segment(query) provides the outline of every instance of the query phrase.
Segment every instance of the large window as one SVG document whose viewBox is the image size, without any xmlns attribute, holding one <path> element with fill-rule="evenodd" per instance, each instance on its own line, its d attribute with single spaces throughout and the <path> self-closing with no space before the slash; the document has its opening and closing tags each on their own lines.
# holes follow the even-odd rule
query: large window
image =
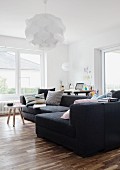
<svg viewBox="0 0 120 170">
<path fill-rule="evenodd" d="M 105 52 L 105 56 L 104 54 L 105 58 L 105 88 L 106 92 L 109 92 L 111 90 L 120 90 L 120 51 L 116 50 L 115 51 L 109 52 Z"/>
<path fill-rule="evenodd" d="M 31 54 L 21 53 L 20 56 L 20 66 L 21 82 L 21 93 L 36 93 L 38 88 L 40 85 L 40 56 L 35 54 Z"/>
<path fill-rule="evenodd" d="M 36 93 L 38 87 L 39 89 L 41 81 L 40 72 L 40 54 L 38 53 L 28 52 L 24 52 L 19 50 L 15 50 L 5 49 L 6 50 L 0 49 L 0 97 L 1 95 L 10 94 L 23 94 Z"/>
<path fill-rule="evenodd" d="M 15 94 L 15 78 L 16 70 L 15 53 L 13 52 L 4 51 L 0 51 L 0 94 Z"/>
<path fill-rule="evenodd" d="M 41 75 L 41 65 L 40 67 L 41 61 L 42 63 L 42 70 L 44 67 L 44 61 L 43 63 L 42 60 L 43 59 L 40 53 L 41 52 L 26 51 L 21 50 L 17 50 L 10 48 L 4 48 L 0 47 L 0 114 L 3 114 L 7 112 L 7 111 L 4 106 L 8 101 L 13 102 L 18 102 L 20 98 L 19 96 L 22 94 L 38 93 L 37 92 L 37 90 L 41 85 L 42 80 L 40 79 L 44 77 L 44 75 Z M 43 70 L 42 73 L 43 74 L 44 74 Z"/>
<path fill-rule="evenodd" d="M 99 94 L 103 94 L 108 92 L 112 90 L 120 90 L 120 74 L 119 76 L 120 70 L 120 48 L 119 46 L 117 47 L 113 47 L 102 50 L 100 49 L 95 49 L 94 52 L 94 78 L 95 88 L 99 90 Z"/>
</svg>

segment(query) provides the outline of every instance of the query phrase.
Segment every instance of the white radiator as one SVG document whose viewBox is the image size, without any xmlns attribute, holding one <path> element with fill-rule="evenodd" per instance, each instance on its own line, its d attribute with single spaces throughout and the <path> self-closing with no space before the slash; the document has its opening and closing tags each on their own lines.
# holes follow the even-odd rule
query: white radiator
<svg viewBox="0 0 120 170">
<path fill-rule="evenodd" d="M 0 114 L 4 114 L 8 112 L 8 109 L 4 107 L 8 102 L 9 101 L 0 101 Z"/>
<path fill-rule="evenodd" d="M 8 105 L 6 104 L 13 101 L 0 101 L 0 114 L 4 114 L 8 113 L 8 108 L 4 107 L 6 105 Z M 16 103 L 14 102 L 18 103 L 18 100 L 16 100 L 16 101 L 13 102 Z"/>
</svg>

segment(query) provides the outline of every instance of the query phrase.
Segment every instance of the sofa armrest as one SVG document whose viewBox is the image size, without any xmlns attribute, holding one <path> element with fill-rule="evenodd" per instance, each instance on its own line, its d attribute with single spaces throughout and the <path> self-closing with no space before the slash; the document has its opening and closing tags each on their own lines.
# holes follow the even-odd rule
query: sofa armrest
<svg viewBox="0 0 120 170">
<path fill-rule="evenodd" d="M 109 102 L 105 104 L 105 147 L 106 145 L 105 149 L 107 150 L 110 150 L 120 147 L 120 101 L 116 102 Z"/>
<path fill-rule="evenodd" d="M 104 105 L 101 103 L 79 103 L 81 104 L 77 104 L 71 105 L 70 110 L 70 124 L 75 127 L 76 131 L 76 137 L 77 141 L 76 152 L 80 155 L 84 157 L 89 156 L 96 153 L 96 152 L 104 150 Z"/>
</svg>

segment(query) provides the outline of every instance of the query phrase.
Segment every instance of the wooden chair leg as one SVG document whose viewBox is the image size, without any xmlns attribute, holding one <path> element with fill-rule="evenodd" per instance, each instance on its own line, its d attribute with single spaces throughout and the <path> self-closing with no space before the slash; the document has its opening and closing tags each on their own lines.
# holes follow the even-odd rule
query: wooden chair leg
<svg viewBox="0 0 120 170">
<path fill-rule="evenodd" d="M 8 115 L 7 124 L 9 124 L 9 122 L 11 114 L 12 109 L 9 109 Z"/>
<path fill-rule="evenodd" d="M 16 109 L 14 107 L 13 112 L 13 127 L 15 127 L 15 115 Z"/>
<path fill-rule="evenodd" d="M 19 111 L 23 124 L 25 124 L 23 115 L 22 114 L 22 109 L 20 107 Z"/>
</svg>

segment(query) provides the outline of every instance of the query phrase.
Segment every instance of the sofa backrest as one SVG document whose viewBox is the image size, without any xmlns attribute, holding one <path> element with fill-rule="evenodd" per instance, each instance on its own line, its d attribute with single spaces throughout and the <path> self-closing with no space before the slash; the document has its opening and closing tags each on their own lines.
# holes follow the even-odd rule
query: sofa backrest
<svg viewBox="0 0 120 170">
<path fill-rule="evenodd" d="M 21 104 L 26 105 L 26 101 L 24 95 L 21 95 L 20 98 L 20 103 L 23 103 Z"/>
<path fill-rule="evenodd" d="M 63 95 L 61 101 L 60 105 L 62 106 L 71 107 L 69 106 L 73 104 L 75 100 L 82 99 L 92 98 L 88 96 L 78 95 Z"/>
<path fill-rule="evenodd" d="M 38 94 L 40 94 L 44 93 L 45 100 L 46 98 L 49 90 L 50 91 L 55 91 L 55 88 L 47 89 L 40 89 L 39 87 L 38 92 Z"/>
<path fill-rule="evenodd" d="M 115 98 L 116 98 L 120 99 L 120 90 L 116 90 L 118 91 L 113 91 L 112 93 L 112 97 Z"/>
<path fill-rule="evenodd" d="M 73 104 L 75 100 L 81 99 L 92 98 L 88 96 L 78 95 L 63 95 L 61 99 L 61 101 L 60 105 L 62 106 L 71 107 L 69 106 Z M 20 102 L 25 105 L 26 105 L 26 103 L 25 96 L 28 96 L 26 95 L 21 95 L 20 98 Z"/>
</svg>

